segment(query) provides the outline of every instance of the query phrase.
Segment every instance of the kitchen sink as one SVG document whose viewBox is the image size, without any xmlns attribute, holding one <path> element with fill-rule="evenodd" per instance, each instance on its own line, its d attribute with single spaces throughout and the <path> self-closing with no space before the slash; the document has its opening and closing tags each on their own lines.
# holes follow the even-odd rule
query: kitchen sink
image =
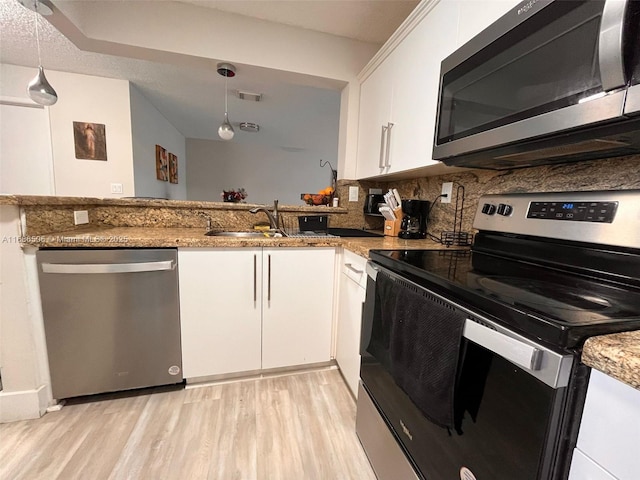
<svg viewBox="0 0 640 480">
<path fill-rule="evenodd" d="M 283 236 L 280 232 L 268 231 L 263 232 L 261 231 L 209 231 L 204 234 L 210 236 L 228 237 L 237 238 L 270 238 L 278 236 Z"/>
</svg>

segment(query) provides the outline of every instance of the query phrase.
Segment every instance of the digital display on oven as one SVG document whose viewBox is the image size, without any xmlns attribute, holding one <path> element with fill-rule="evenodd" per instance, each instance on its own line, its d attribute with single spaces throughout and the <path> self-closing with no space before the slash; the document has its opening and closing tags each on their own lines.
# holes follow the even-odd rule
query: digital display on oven
<svg viewBox="0 0 640 480">
<path fill-rule="evenodd" d="M 614 219 L 618 204 L 618 202 L 531 202 L 527 214 L 527 218 L 572 221 L 604 223 L 611 223 Z"/>
</svg>

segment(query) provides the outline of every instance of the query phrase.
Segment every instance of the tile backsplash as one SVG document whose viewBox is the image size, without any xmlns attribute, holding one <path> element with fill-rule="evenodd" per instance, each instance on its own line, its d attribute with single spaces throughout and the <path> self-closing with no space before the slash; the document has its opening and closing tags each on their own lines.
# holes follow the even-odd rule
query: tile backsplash
<svg viewBox="0 0 640 480">
<path fill-rule="evenodd" d="M 338 190 L 340 196 L 346 198 L 347 185 L 360 185 L 364 190 L 373 185 L 384 189 L 397 188 L 403 199 L 418 199 L 432 201 L 440 195 L 442 182 L 454 182 L 452 203 L 448 204 L 437 203 L 432 209 L 428 231 L 439 238 L 441 231 L 452 230 L 456 205 L 456 192 L 463 192 L 458 187 L 464 187 L 464 206 L 460 197 L 457 207 L 462 208 L 462 231 L 472 231 L 472 224 L 480 196 L 484 194 L 500 193 L 580 191 L 640 189 L 640 155 L 635 155 L 610 159 L 596 160 L 559 165 L 550 165 L 502 171 L 472 169 L 444 175 L 388 182 L 377 183 L 340 180 Z M 361 226 L 363 222 L 362 206 L 363 196 L 361 192 L 361 203 L 340 203 L 349 209 L 349 214 L 335 220 L 342 222 L 352 222 L 352 226 Z"/>
</svg>

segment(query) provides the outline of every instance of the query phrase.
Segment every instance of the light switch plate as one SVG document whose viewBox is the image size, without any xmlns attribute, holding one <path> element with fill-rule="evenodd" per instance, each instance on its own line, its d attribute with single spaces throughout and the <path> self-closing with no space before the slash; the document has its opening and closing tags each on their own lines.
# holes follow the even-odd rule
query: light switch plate
<svg viewBox="0 0 640 480">
<path fill-rule="evenodd" d="M 359 187 L 357 186 L 349 186 L 349 202 L 357 202 L 358 200 L 359 191 Z"/>
<path fill-rule="evenodd" d="M 122 194 L 123 192 L 123 184 L 121 183 L 111 183 L 111 193 L 114 194 Z"/>
<path fill-rule="evenodd" d="M 84 224 L 88 224 L 89 222 L 88 211 L 86 210 L 82 210 L 80 211 L 74 211 L 74 224 L 77 225 Z"/>
</svg>

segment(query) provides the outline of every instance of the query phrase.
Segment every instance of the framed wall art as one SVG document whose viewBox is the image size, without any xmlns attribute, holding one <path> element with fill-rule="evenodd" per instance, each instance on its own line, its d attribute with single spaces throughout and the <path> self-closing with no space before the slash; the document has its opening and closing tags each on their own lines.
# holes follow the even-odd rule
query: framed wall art
<svg viewBox="0 0 640 480">
<path fill-rule="evenodd" d="M 170 153 L 168 154 L 169 172 L 169 181 L 174 184 L 178 184 L 178 157 L 174 154 Z"/>
<path fill-rule="evenodd" d="M 159 145 L 156 145 L 156 178 L 161 181 L 168 181 L 168 165 L 167 152 L 164 148 Z"/>
<path fill-rule="evenodd" d="M 96 160 L 107 161 L 106 138 L 106 129 L 104 124 L 91 123 L 87 122 L 75 122 L 74 120 L 73 125 L 75 156 L 76 159 Z"/>
</svg>

